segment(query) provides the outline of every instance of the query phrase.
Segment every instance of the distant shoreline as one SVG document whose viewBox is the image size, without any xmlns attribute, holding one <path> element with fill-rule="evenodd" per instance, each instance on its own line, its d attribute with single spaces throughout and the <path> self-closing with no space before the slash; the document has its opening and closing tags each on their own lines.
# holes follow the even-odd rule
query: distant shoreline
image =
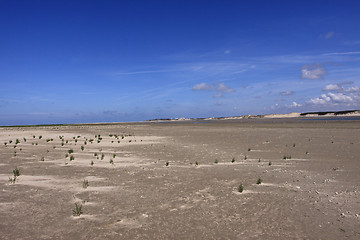
<svg viewBox="0 0 360 240">
<path fill-rule="evenodd" d="M 253 119 L 270 119 L 293 118 L 309 118 L 338 117 L 360 117 L 360 110 L 346 110 L 342 111 L 332 111 L 316 112 L 312 112 L 298 113 L 294 112 L 286 114 L 278 114 L 256 115 L 247 115 L 227 117 L 218 117 L 196 118 L 168 118 L 154 119 L 142 121 L 128 122 L 109 122 L 87 123 L 75 123 L 53 124 L 41 124 L 19 125 L 8 125 L 0 126 L 0 128 L 13 127 L 45 127 L 68 126 L 82 126 L 91 125 L 89 126 L 98 125 L 106 125 L 123 124 L 134 123 L 157 122 L 173 122 L 192 121 L 205 120 L 203 121 L 212 120 L 230 120 Z"/>
<path fill-rule="evenodd" d="M 240 116 L 224 117 L 220 117 L 198 118 L 186 118 L 164 119 L 156 119 L 148 120 L 148 122 L 171 121 L 179 121 L 202 120 L 228 120 L 233 119 L 231 120 L 240 119 L 248 119 L 271 118 L 301 118 L 305 117 L 309 118 L 316 117 L 360 117 L 360 110 L 346 110 L 344 111 L 334 111 L 314 112 L 296 113 L 296 112 L 285 114 L 279 114 L 257 115 L 246 115 Z"/>
</svg>

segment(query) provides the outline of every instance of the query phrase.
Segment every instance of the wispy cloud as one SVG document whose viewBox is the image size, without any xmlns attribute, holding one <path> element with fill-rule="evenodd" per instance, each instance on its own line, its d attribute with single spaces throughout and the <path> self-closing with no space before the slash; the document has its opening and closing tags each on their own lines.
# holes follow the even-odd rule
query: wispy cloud
<svg viewBox="0 0 360 240">
<path fill-rule="evenodd" d="M 330 39 L 334 34 L 334 32 L 329 32 L 325 35 L 325 39 Z"/>
<path fill-rule="evenodd" d="M 234 92 L 235 90 L 229 87 L 222 83 L 221 83 L 217 86 L 216 90 L 220 92 L 227 93 Z"/>
<path fill-rule="evenodd" d="M 145 74 L 158 73 L 162 73 L 174 71 L 175 70 L 169 69 L 163 69 L 161 70 L 151 70 L 145 71 L 147 70 L 141 71 L 134 71 L 124 72 L 126 71 L 122 72 L 117 72 L 113 74 L 113 75 L 117 76 L 115 75 L 130 75 Z"/>
<path fill-rule="evenodd" d="M 301 71 L 302 75 L 301 77 L 304 79 L 321 79 L 326 72 L 325 68 L 320 64 L 315 64 L 313 65 L 305 65 L 303 66 Z"/>
<path fill-rule="evenodd" d="M 356 40 L 358 41 L 345 41 L 344 44 L 347 45 L 360 45 L 360 40 Z"/>
<path fill-rule="evenodd" d="M 339 55 L 359 55 L 360 53 L 359 51 L 355 51 L 353 52 L 341 52 L 327 53 L 323 54 L 324 56 Z"/>
<path fill-rule="evenodd" d="M 214 85 L 212 84 L 201 83 L 196 85 L 191 89 L 194 91 L 210 91 L 214 89 Z"/>
<path fill-rule="evenodd" d="M 280 92 L 280 95 L 283 96 L 289 96 L 294 94 L 294 92 L 290 90 L 286 91 Z"/>
</svg>

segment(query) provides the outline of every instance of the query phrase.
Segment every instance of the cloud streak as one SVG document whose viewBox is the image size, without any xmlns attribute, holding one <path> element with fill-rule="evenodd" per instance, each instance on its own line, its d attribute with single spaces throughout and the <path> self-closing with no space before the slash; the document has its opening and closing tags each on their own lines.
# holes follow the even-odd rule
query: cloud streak
<svg viewBox="0 0 360 240">
<path fill-rule="evenodd" d="M 325 68 L 320 64 L 315 64 L 313 65 L 305 65 L 303 66 L 301 71 L 302 75 L 301 77 L 304 79 L 321 79 L 326 72 Z"/>
</svg>

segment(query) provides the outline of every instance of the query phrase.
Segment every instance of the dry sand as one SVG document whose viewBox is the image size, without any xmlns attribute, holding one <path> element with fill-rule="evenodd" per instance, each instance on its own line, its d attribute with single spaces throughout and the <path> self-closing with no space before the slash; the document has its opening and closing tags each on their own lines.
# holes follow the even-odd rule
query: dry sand
<svg viewBox="0 0 360 240">
<path fill-rule="evenodd" d="M 195 122 L 191 121 L 165 123 L 138 123 L 126 124 L 0 128 L 0 220 L 0 239 L 360 239 L 360 121 L 303 121 L 296 119 L 252 119 L 246 120 L 227 120 Z M 8 182 L 16 166 L 21 173 L 14 183 Z M 76 203 L 82 205 L 82 214 L 78 216 L 71 215 Z M 245 191 L 238 193 L 238 187 L 242 183 Z M 89 187 L 83 188 L 84 180 L 88 181 Z M 256 184 L 258 178 L 262 178 L 262 184 Z M 15 144 L 17 138 L 21 143 Z M 72 155 L 75 159 L 70 161 Z"/>
</svg>

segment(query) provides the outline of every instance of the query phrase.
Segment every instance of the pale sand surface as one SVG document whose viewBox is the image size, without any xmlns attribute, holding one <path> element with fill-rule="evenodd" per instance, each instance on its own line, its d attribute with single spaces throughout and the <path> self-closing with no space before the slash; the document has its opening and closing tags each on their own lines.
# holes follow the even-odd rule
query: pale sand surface
<svg viewBox="0 0 360 240">
<path fill-rule="evenodd" d="M 246 120 L 191 121 L 154 123 L 132 123 L 126 124 L 0 128 L 0 239 L 360 239 L 360 121 L 303 121 L 295 119 L 252 119 Z M 78 217 L 71 215 L 76 203 L 82 205 L 83 214 Z M 21 171 L 14 184 L 8 181 L 16 167 Z M 237 189 L 241 183 L 245 190 L 240 194 Z M 88 180 L 89 186 L 83 189 L 83 180 Z M 259 185 L 255 183 L 259 177 L 264 181 Z M 64 136 L 63 146 L 59 136 Z M 14 149 L 16 138 L 20 141 Z M 70 162 L 70 155 L 76 158 Z M 97 140 L 100 133 L 102 140 Z M 74 152 L 69 154 L 71 148 Z"/>
</svg>

